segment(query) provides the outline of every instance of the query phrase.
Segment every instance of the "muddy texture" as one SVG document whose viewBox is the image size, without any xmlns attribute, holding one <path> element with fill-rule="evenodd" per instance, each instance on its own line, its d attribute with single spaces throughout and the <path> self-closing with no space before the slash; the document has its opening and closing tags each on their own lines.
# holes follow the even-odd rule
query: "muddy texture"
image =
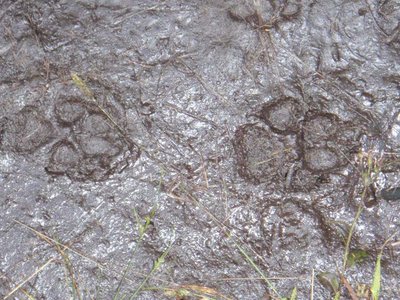
<svg viewBox="0 0 400 300">
<path fill-rule="evenodd" d="M 381 191 L 381 195 L 383 199 L 388 200 L 400 200 L 400 188 L 398 187 L 394 187 L 396 188 L 390 188 L 384 189 Z"/>
<path fill-rule="evenodd" d="M 287 174 L 298 159 L 298 155 L 296 150 L 297 146 L 294 137 L 280 137 L 276 135 L 270 130 L 254 125 L 246 125 L 237 129 L 234 141 L 239 175 L 250 182 L 255 183 L 267 182 L 267 180 L 274 181 L 285 178 L 285 174 Z"/>
<path fill-rule="evenodd" d="M 159 257 L 168 250 L 164 263 L 150 277 L 136 299 L 197 299 L 201 293 L 217 299 L 275 299 L 289 296 L 292 289 L 297 286 L 298 299 L 310 299 L 312 283 L 314 299 L 330 299 L 332 291 L 317 280 L 317 275 L 341 270 L 354 289 L 371 283 L 376 258 L 384 242 L 392 236 L 382 255 L 382 299 L 397 299 L 400 294 L 399 236 L 400 216 L 399 185 L 400 153 L 400 7 L 397 1 L 343 1 L 339 0 L 307 1 L 196 1 L 87 0 L 83 1 L 6 1 L 0 1 L 0 235 L 0 297 L 11 299 L 112 299 L 118 294 L 129 299 L 145 279 Z M 360 204 L 364 207 L 356 226 L 350 249 L 367 251 L 369 257 L 343 272 L 344 238 Z M 153 208 L 155 212 L 143 236 L 138 228 L 138 216 L 143 224 Z M 272 281 L 274 288 L 265 283 L 243 253 Z M 341 285 L 342 299 L 350 299 L 348 290 Z"/>
<path fill-rule="evenodd" d="M 53 128 L 52 124 L 33 106 L 25 106 L 22 110 L 11 116 L 9 118 L 5 123 L 2 136 L 2 148 L 20 153 L 30 153 L 47 144 L 52 139 Z"/>
</svg>

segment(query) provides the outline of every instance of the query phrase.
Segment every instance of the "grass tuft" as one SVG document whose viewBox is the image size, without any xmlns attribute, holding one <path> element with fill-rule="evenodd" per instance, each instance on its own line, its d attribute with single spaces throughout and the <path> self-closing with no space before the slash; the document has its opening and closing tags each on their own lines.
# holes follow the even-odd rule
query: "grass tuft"
<svg viewBox="0 0 400 300">
<path fill-rule="evenodd" d="M 138 214 L 135 208 L 133 208 L 133 213 L 135 217 L 136 221 L 139 238 L 133 251 L 132 250 L 131 258 L 129 261 L 128 266 L 126 267 L 117 287 L 113 300 L 117 300 L 119 295 L 122 284 L 127 275 L 127 274 L 132 267 L 133 265 L 133 258 L 137 250 L 141 244 L 144 237 L 148 229 L 151 224 L 156 212 L 156 207 L 153 207 L 148 215 L 146 215 L 143 220 Z M 124 299 L 125 295 L 124 297 L 120 299 L 120 300 Z"/>
</svg>

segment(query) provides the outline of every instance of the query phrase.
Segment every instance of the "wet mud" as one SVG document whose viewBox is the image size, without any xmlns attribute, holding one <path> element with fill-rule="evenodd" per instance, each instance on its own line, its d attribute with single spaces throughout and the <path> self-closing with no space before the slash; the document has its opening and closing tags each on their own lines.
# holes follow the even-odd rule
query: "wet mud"
<svg viewBox="0 0 400 300">
<path fill-rule="evenodd" d="M 333 291 L 317 278 L 340 270 L 362 300 L 361 289 L 371 285 L 376 259 L 388 238 L 382 257 L 382 300 L 399 298 L 400 154 L 400 6 L 395 0 L 381 1 L 132 1 L 0 1 L 0 253 L 0 297 L 10 299 L 97 299 L 130 298 L 146 280 L 136 299 L 197 299 L 207 296 L 213 299 L 274 299 L 288 297 L 295 286 L 300 299 L 331 299 Z M 364 260 L 344 269 L 345 240 L 359 207 L 363 207 L 348 251 L 368 254 Z M 342 299 L 351 299 L 348 285 L 340 284 Z M 152 269 L 164 254 L 166 260 L 151 274 Z M 257 270 L 261 270 L 274 286 L 267 284 Z"/>
<path fill-rule="evenodd" d="M 30 153 L 47 144 L 52 139 L 53 128 L 52 124 L 33 106 L 25 106 L 22 110 L 13 115 L 5 122 L 2 137 L 2 148 L 20 153 Z"/>
<path fill-rule="evenodd" d="M 235 149 L 239 174 L 250 182 L 256 183 L 265 182 L 268 180 L 274 181 L 285 178 L 285 176 L 295 164 L 299 157 L 296 150 L 297 146 L 293 137 L 281 137 L 274 135 L 272 131 L 264 128 L 253 125 L 245 125 L 236 130 L 235 137 Z"/>
</svg>

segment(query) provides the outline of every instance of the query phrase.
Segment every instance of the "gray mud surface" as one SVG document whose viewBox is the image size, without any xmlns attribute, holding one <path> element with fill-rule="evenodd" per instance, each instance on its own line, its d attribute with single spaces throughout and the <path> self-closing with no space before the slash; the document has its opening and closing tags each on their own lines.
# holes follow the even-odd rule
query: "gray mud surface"
<svg viewBox="0 0 400 300">
<path fill-rule="evenodd" d="M 354 232 L 349 251 L 361 250 L 369 254 L 367 258 L 344 271 L 345 277 L 362 300 L 361 289 L 371 285 L 376 258 L 385 241 L 391 237 L 383 252 L 381 299 L 400 299 L 400 176 L 400 3 L 395 0 L 323 1 L 269 0 L 73 1 L 20 1 L 2 0 L 0 8 L 0 296 L 9 299 L 113 299 L 119 290 L 118 299 L 131 298 L 162 253 L 167 254 L 164 263 L 151 274 L 138 295 L 137 299 L 276 299 L 289 296 L 293 288 L 297 287 L 299 299 L 332 299 L 332 291 L 315 277 L 320 273 L 343 271 L 344 241 L 359 206 L 364 207 Z M 154 209 L 155 213 L 141 241 L 135 209 L 141 221 Z M 248 258 L 271 280 L 274 289 L 263 280 Z M 351 299 L 349 289 L 341 284 L 342 299 Z M 84 80 L 84 87 L 73 81 L 71 73 Z"/>
</svg>

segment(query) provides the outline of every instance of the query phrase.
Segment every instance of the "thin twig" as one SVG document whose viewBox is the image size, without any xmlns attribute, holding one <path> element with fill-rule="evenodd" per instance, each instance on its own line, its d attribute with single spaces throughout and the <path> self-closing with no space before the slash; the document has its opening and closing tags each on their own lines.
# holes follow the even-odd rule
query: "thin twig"
<svg viewBox="0 0 400 300">
<path fill-rule="evenodd" d="M 14 219 L 13 221 L 22 226 L 30 230 L 43 239 L 46 240 L 53 242 L 55 244 L 57 244 L 70 251 L 82 258 L 95 264 L 100 267 L 100 268 L 121 276 L 124 273 L 120 271 L 117 271 L 99 262 L 94 259 L 87 256 L 72 248 L 71 247 L 61 243 L 46 235 L 23 223 L 19 221 Z M 157 278 L 154 277 L 153 279 L 167 284 L 171 284 L 172 283 L 165 280 Z M 134 273 L 139 276 L 146 276 L 146 274 L 144 273 L 135 271 Z M 127 278 L 126 277 L 126 281 L 133 283 L 133 281 Z"/>
<path fill-rule="evenodd" d="M 344 276 L 343 274 L 340 274 L 340 277 L 341 281 L 346 288 L 349 293 L 352 300 L 359 300 L 359 298 L 352 287 L 351 286 L 348 281 Z"/>
<path fill-rule="evenodd" d="M 80 295 L 78 283 L 75 278 L 73 267 L 73 266 L 70 259 L 69 259 L 68 255 L 65 250 L 66 249 L 62 249 L 57 243 L 56 246 L 58 252 L 59 252 L 64 261 L 64 263 L 66 271 L 66 276 L 70 275 L 69 276 L 71 280 L 72 288 L 72 292 L 75 293 L 78 299 L 79 300 L 81 300 L 82 299 Z"/>
<path fill-rule="evenodd" d="M 19 284 L 10 292 L 4 297 L 4 300 L 8 299 L 24 285 L 30 280 L 34 277 L 39 273 L 51 263 L 56 259 L 52 258 L 51 258 L 44 264 L 39 268 L 32 274 L 25 279 Z"/>
</svg>

